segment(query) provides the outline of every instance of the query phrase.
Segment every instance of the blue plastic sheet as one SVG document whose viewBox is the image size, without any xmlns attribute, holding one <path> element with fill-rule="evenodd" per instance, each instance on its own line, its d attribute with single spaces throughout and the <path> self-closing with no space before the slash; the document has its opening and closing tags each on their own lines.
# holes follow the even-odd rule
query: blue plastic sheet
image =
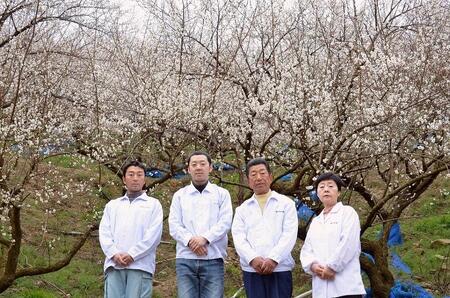
<svg viewBox="0 0 450 298">
<path fill-rule="evenodd" d="M 397 222 L 393 224 L 393 225 L 391 228 L 388 241 L 387 243 L 389 247 L 403 244 L 403 238 L 401 233 L 400 224 Z"/>
<path fill-rule="evenodd" d="M 293 176 L 292 173 L 289 173 L 285 175 L 280 178 L 280 181 L 286 182 L 292 180 Z"/>
<path fill-rule="evenodd" d="M 389 298 L 433 298 L 433 296 L 426 291 L 423 287 L 410 281 L 402 281 L 396 280 L 391 290 Z M 398 222 L 397 222 L 392 225 L 387 243 L 389 247 L 395 246 L 403 244 L 403 238 L 401 232 L 400 226 Z M 408 274 L 412 274 L 410 267 L 404 263 L 401 259 L 399 255 L 391 251 L 391 265 L 395 268 Z M 371 289 L 366 289 L 367 295 L 364 297 L 368 298 L 372 298 L 373 294 Z M 367 256 L 372 260 L 374 259 L 370 254 L 362 253 Z M 379 237 L 381 237 L 381 233 L 380 231 Z"/>
<path fill-rule="evenodd" d="M 314 190 L 309 191 L 309 193 L 308 193 L 310 198 L 314 201 L 317 202 L 320 200 L 317 194 L 316 190 L 312 189 Z"/>
<path fill-rule="evenodd" d="M 373 263 L 375 263 L 375 259 L 374 258 L 371 254 L 363 252 L 361 253 L 364 255 L 368 258 L 369 258 L 369 260 Z"/>
<path fill-rule="evenodd" d="M 161 178 L 162 176 L 162 175 L 161 171 L 157 170 L 154 170 L 148 169 L 145 171 L 145 175 L 146 177 L 157 178 Z"/>
<path fill-rule="evenodd" d="M 50 144 L 43 147 L 39 148 L 39 154 L 42 155 L 48 155 L 52 153 L 57 152 L 60 148 L 59 146 L 52 144 Z"/>
<path fill-rule="evenodd" d="M 315 215 L 314 211 L 304 204 L 300 202 L 300 203 L 297 207 L 297 213 L 298 219 L 305 221 L 309 221 L 310 218 Z"/>
<path fill-rule="evenodd" d="M 176 172 L 173 177 L 173 178 L 177 179 L 181 179 L 185 177 L 186 175 L 187 174 L 183 171 L 181 172 Z"/>
<path fill-rule="evenodd" d="M 214 170 L 219 170 L 230 171 L 234 169 L 235 168 L 231 165 L 227 163 L 226 163 L 217 162 L 212 165 L 212 166 Z"/>
<path fill-rule="evenodd" d="M 403 244 L 403 238 L 401 233 L 400 224 L 397 222 L 393 224 L 390 231 L 387 244 L 390 247 Z M 380 231 L 378 235 L 378 238 L 382 238 L 381 237 L 383 231 Z"/>
<path fill-rule="evenodd" d="M 409 281 L 405 282 L 395 281 L 394 287 L 391 290 L 391 292 L 389 298 L 432 298 L 434 297 L 425 290 L 425 289 L 418 285 L 414 283 Z"/>
<path fill-rule="evenodd" d="M 398 270 L 399 270 L 407 274 L 411 274 L 412 273 L 410 267 L 403 262 L 398 254 L 391 252 L 391 265 Z"/>
<path fill-rule="evenodd" d="M 433 298 L 433 296 L 420 286 L 411 282 L 395 281 L 394 285 L 391 289 L 390 293 L 389 298 Z M 369 287 L 366 291 L 365 298 L 373 298 L 373 292 Z"/>
</svg>

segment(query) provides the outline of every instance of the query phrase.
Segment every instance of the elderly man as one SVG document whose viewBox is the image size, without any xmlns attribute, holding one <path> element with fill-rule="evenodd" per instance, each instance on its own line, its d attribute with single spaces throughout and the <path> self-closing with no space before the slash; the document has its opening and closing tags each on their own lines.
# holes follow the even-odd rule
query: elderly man
<svg viewBox="0 0 450 298">
<path fill-rule="evenodd" d="M 253 196 L 236 209 L 232 227 L 232 234 L 236 250 L 240 257 L 240 262 L 243 272 L 244 286 L 248 298 L 290 298 L 292 294 L 292 270 L 295 264 L 291 254 L 297 238 L 298 222 L 295 205 L 293 200 L 270 189 L 273 178 L 268 162 L 260 157 L 248 162 L 246 169 L 249 187 L 254 191 Z"/>
<path fill-rule="evenodd" d="M 224 264 L 223 260 L 226 256 L 227 234 L 230 228 L 232 219 L 232 207 L 230 195 L 227 190 L 209 182 L 209 174 L 212 170 L 210 155 L 204 152 L 196 151 L 191 154 L 187 161 L 189 173 L 191 177 L 192 183 L 180 189 L 174 194 L 169 215 L 169 228 L 171 236 L 177 241 L 176 266 L 178 297 L 183 298 L 218 298 L 224 296 Z"/>
<path fill-rule="evenodd" d="M 99 228 L 99 238 L 101 247 L 106 257 L 104 266 L 105 276 L 104 298 L 136 297 L 143 298 L 150 298 L 152 291 L 152 279 L 155 269 L 155 260 L 156 248 L 160 242 L 162 230 L 163 212 L 159 201 L 146 195 L 144 191 L 145 179 L 145 168 L 143 164 L 137 161 L 133 161 L 123 166 L 123 181 L 127 190 L 125 195 L 106 204 Z"/>
</svg>

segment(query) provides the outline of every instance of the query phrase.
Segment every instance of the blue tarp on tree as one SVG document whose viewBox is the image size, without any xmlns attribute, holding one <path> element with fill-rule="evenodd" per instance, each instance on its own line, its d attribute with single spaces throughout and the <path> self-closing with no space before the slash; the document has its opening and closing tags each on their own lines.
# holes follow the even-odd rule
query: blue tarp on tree
<svg viewBox="0 0 450 298">
<path fill-rule="evenodd" d="M 308 222 L 311 217 L 315 215 L 314 211 L 310 209 L 307 205 L 303 204 L 302 202 L 297 199 L 295 200 L 296 204 L 297 212 L 298 219 Z"/>
<path fill-rule="evenodd" d="M 285 175 L 280 178 L 280 181 L 286 182 L 292 180 L 293 176 L 293 174 L 291 173 L 289 173 Z"/>
<path fill-rule="evenodd" d="M 411 281 L 402 281 L 396 280 L 391 290 L 389 298 L 433 298 L 433 296 L 427 292 L 424 288 L 416 284 Z M 403 244 L 403 238 L 401 232 L 400 225 L 397 221 L 391 228 L 387 243 L 389 247 L 397 246 Z M 390 252 L 391 258 L 391 265 L 396 269 L 410 275 L 412 274 L 411 269 L 401 259 L 399 255 L 394 252 Z M 371 289 L 366 289 L 367 293 L 366 298 L 372 298 L 373 296 Z M 369 254 L 363 253 L 373 261 L 374 261 L 373 257 Z M 379 234 L 379 237 L 381 237 L 382 230 Z"/>
</svg>

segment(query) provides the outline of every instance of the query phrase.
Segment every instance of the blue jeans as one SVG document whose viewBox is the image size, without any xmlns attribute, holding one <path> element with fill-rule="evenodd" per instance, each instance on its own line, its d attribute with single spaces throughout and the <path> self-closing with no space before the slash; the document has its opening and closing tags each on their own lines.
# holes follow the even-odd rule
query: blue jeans
<svg viewBox="0 0 450 298">
<path fill-rule="evenodd" d="M 118 270 L 110 267 L 105 271 L 104 298 L 150 298 L 152 293 L 152 274 L 144 271 L 132 269 L 124 269 Z"/>
<path fill-rule="evenodd" d="M 176 271 L 177 277 L 178 297 L 180 298 L 221 298 L 224 294 L 224 264 L 222 259 L 203 260 L 176 258 Z"/>
</svg>

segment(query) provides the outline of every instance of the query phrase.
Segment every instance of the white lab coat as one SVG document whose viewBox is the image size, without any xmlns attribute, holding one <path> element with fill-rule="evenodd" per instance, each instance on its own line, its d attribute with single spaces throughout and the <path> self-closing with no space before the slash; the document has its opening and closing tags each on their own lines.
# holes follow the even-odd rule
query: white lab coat
<svg viewBox="0 0 450 298">
<path fill-rule="evenodd" d="M 232 220 L 232 206 L 230 194 L 227 190 L 209 182 L 201 193 L 194 187 L 192 183 L 182 188 L 175 193 L 172 200 L 168 221 L 170 234 L 177 242 L 176 251 L 176 258 L 197 259 L 202 259 L 207 260 L 220 258 L 224 259 L 227 255 L 226 250 L 228 242 L 227 234 L 230 229 Z M 188 246 L 189 240 L 194 236 L 201 236 L 208 240 L 207 256 L 197 256 Z"/>
<path fill-rule="evenodd" d="M 278 263 L 273 272 L 287 271 L 291 271 L 295 264 L 291 254 L 297 238 L 298 222 L 294 201 L 291 199 L 272 190 L 271 195 L 267 200 L 263 213 L 254 195 L 236 209 L 232 227 L 232 233 L 235 248 L 240 257 L 240 263 L 243 271 L 252 272 L 256 271 L 248 264 L 256 257 L 260 256 L 274 260 Z"/>
<path fill-rule="evenodd" d="M 350 206 L 345 206 L 339 201 L 326 216 L 322 213 L 313 220 L 308 231 L 305 241 L 300 254 L 300 259 L 302 266 L 305 271 L 313 276 L 312 285 L 314 298 L 326 298 L 337 297 L 347 295 L 361 295 L 365 294 L 365 290 L 361 276 L 359 258 L 361 250 L 360 237 L 360 225 L 359 218 L 355 210 Z M 334 280 L 324 280 L 315 275 L 311 270 L 311 264 L 316 263 L 328 266 L 336 272 Z"/>
<path fill-rule="evenodd" d="M 160 242 L 163 223 L 163 212 L 161 204 L 157 199 L 150 197 L 144 193 L 130 202 L 127 196 L 125 196 L 108 202 L 105 208 L 99 227 L 99 239 L 101 247 L 106 257 L 105 259 L 104 270 L 110 267 L 117 269 L 136 269 L 148 272 L 154 274 L 155 268 L 156 248 Z M 123 253 L 127 253 L 135 260 L 129 266 L 123 267 L 115 263 L 112 258 L 117 253 Z"/>
</svg>

